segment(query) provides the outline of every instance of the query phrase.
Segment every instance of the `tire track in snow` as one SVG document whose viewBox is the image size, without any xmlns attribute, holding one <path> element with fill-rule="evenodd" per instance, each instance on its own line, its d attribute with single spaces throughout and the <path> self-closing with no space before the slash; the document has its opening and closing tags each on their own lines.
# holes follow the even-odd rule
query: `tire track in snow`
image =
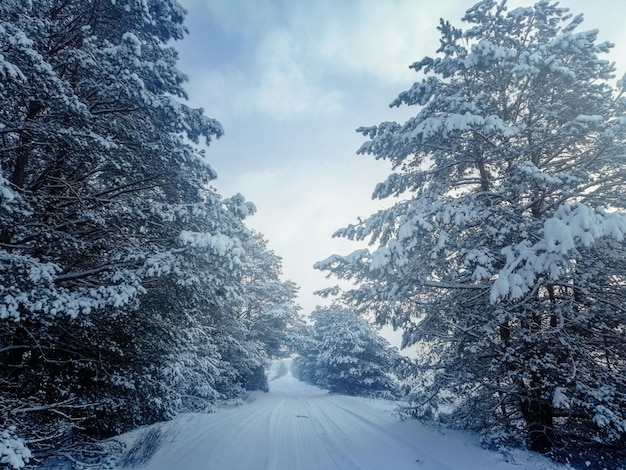
<svg viewBox="0 0 626 470">
<path fill-rule="evenodd" d="M 308 411 L 312 425 L 319 437 L 325 449 L 329 451 L 329 455 L 335 464 L 334 468 L 350 470 L 361 470 L 343 449 L 338 446 L 337 437 L 329 432 L 329 428 L 326 421 L 321 421 L 316 415 L 315 411 L 320 409 L 319 405 L 313 400 L 309 399 L 307 402 Z"/>
<path fill-rule="evenodd" d="M 370 420 L 347 406 L 339 403 L 341 396 L 333 396 L 324 403 L 326 410 L 320 407 L 320 411 L 324 414 L 324 421 L 335 427 L 338 434 L 343 434 L 345 445 L 350 446 L 354 454 L 363 456 L 363 462 L 370 468 L 408 468 L 407 466 L 419 463 L 426 464 L 428 469 L 435 470 L 454 470 L 453 468 L 419 449 L 415 444 L 411 445 L 406 443 L 395 434 L 388 431 L 380 422 L 380 415 L 377 421 Z M 412 456 L 401 460 L 401 456 Z"/>
<path fill-rule="evenodd" d="M 308 397 L 284 397 L 274 408 L 269 418 L 268 432 L 270 449 L 267 464 L 264 468 L 271 470 L 298 469 L 305 470 L 336 469 L 359 470 L 342 450 L 334 444 L 323 424 L 318 422 L 312 415 L 311 401 L 315 400 Z"/>
</svg>

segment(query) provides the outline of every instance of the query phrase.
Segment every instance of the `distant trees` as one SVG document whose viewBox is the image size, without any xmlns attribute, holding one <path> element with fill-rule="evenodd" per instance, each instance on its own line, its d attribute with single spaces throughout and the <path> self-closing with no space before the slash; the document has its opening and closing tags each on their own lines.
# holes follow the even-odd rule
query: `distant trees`
<svg viewBox="0 0 626 470">
<path fill-rule="evenodd" d="M 104 436 L 167 417 L 179 410 L 206 408 L 219 399 L 236 396 L 245 387 L 262 386 L 261 374 L 268 354 L 277 355 L 281 347 L 260 332 L 289 323 L 294 313 L 295 285 L 277 280 L 281 262 L 241 222 L 256 209 L 239 195 L 224 199 L 208 185 L 217 176 L 194 145 L 223 135 L 221 124 L 183 103 L 185 77 L 176 67 L 177 53 L 169 44 L 184 37 L 184 9 L 174 0 L 35 0 L 28 2 L 9 0 L 0 3 L 0 272 L 0 431 L 25 437 L 40 451 L 49 445 L 56 447 L 82 433 Z M 255 270 L 266 270 L 268 278 L 254 285 L 248 280 Z M 287 312 L 282 316 L 270 313 L 273 298 Z M 265 305 L 247 319 L 244 312 L 251 303 Z M 254 261 L 248 250 L 267 257 L 267 261 Z M 263 292 L 263 282 L 272 283 L 272 288 Z"/>
<path fill-rule="evenodd" d="M 600 57 L 612 44 L 596 42 L 597 31 L 578 31 L 583 19 L 548 1 L 507 12 L 505 1 L 483 0 L 467 11 L 463 19 L 469 26 L 463 30 L 441 20 L 438 57 L 426 57 L 410 67 L 425 76 L 391 104 L 417 106 L 416 115 L 403 124 L 391 122 L 359 129 L 368 139 L 358 152 L 391 162 L 393 173 L 373 191 L 376 198 L 397 198 L 391 207 L 338 231 L 336 235 L 377 245 L 345 256 L 332 256 L 316 266 L 358 285 L 343 294 L 345 302 L 375 316 L 378 322 L 405 329 L 404 345 L 418 345 L 422 354 L 417 362 L 423 382 L 413 395 L 415 414 L 445 415 L 451 423 L 514 438 L 524 428 L 531 449 L 542 452 L 589 442 L 623 447 L 626 431 L 625 331 L 626 257 L 624 237 L 626 230 L 626 78 L 611 86 L 615 66 Z"/>
<path fill-rule="evenodd" d="M 242 258 L 245 268 L 244 274 L 242 279 L 246 293 L 243 304 L 239 311 L 239 316 L 246 324 L 253 325 L 251 331 L 254 337 L 263 344 L 269 358 L 275 359 L 285 357 L 291 353 L 290 347 L 291 333 L 295 328 L 301 325 L 302 321 L 298 314 L 300 307 L 295 303 L 298 287 L 294 282 L 281 280 L 282 264 L 281 258 L 267 247 L 267 242 L 261 234 L 253 232 L 251 236 L 244 241 L 245 254 Z"/>
<path fill-rule="evenodd" d="M 398 393 L 398 387 L 393 371 L 399 356 L 396 350 L 390 347 L 386 340 L 377 334 L 368 323 L 354 311 L 343 307 L 333 306 L 316 309 L 311 315 L 313 324 L 307 327 L 301 339 L 295 366 L 298 377 L 305 381 L 337 393 L 362 396 L 394 398 Z"/>
</svg>

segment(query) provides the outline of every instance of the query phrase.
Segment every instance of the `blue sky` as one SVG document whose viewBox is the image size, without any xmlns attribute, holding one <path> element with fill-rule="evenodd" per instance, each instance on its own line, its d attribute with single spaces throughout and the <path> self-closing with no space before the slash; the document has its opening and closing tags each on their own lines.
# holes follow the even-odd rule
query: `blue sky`
<svg viewBox="0 0 626 470">
<path fill-rule="evenodd" d="M 226 197 L 239 192 L 257 205 L 258 213 L 247 221 L 249 226 L 265 234 L 271 248 L 283 259 L 285 277 L 301 285 L 300 302 L 305 314 L 323 300 L 313 296 L 311 292 L 335 283 L 312 269 L 312 264 L 334 253 L 346 254 L 360 247 L 356 243 L 330 238 L 334 231 L 383 207 L 384 202 L 369 199 L 376 182 L 384 180 L 390 171 L 386 164 L 355 153 L 364 140 L 354 129 L 388 120 L 404 121 L 415 109 L 388 109 L 388 104 L 418 78 L 407 66 L 426 55 L 434 55 L 438 42 L 436 27 L 441 16 L 458 25 L 465 10 L 476 2 L 467 0 L 181 0 L 188 13 L 187 24 L 191 34 L 176 46 L 180 53 L 179 68 L 190 77 L 187 88 L 192 106 L 202 106 L 208 116 L 218 119 L 225 127 L 225 136 L 207 150 L 208 159 L 219 175 L 214 185 Z M 584 29 L 600 29 L 600 39 L 617 43 L 612 58 L 622 73 L 626 68 L 626 32 L 622 26 L 626 13 L 626 2 L 614 0 L 562 0 L 561 5 L 585 14 Z M 510 0 L 510 8 L 534 3 Z"/>
</svg>

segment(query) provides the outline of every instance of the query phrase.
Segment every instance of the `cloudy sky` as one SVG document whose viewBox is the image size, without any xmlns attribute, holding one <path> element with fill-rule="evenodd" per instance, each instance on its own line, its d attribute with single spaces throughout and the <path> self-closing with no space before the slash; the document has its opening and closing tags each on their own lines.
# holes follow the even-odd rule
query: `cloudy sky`
<svg viewBox="0 0 626 470">
<path fill-rule="evenodd" d="M 472 0 L 180 0 L 187 10 L 190 35 L 176 46 L 180 53 L 179 67 L 191 78 L 187 86 L 192 105 L 204 107 L 207 115 L 221 121 L 227 134 L 207 150 L 208 159 L 220 175 L 214 184 L 225 197 L 239 192 L 257 205 L 258 213 L 247 224 L 265 234 L 271 248 L 283 258 L 285 277 L 301 285 L 300 302 L 306 314 L 321 300 L 311 292 L 335 283 L 311 268 L 314 263 L 334 253 L 346 254 L 360 247 L 349 241 L 330 238 L 334 231 L 384 206 L 369 198 L 376 183 L 388 176 L 388 165 L 355 153 L 364 140 L 354 129 L 388 120 L 404 121 L 415 109 L 389 109 L 388 104 L 418 78 L 407 66 L 426 55 L 434 55 L 439 42 L 436 27 L 442 17 L 459 26 L 464 11 L 476 2 Z M 623 24 L 626 13 L 626 2 L 615 0 L 562 0 L 560 4 L 585 15 L 584 29 L 600 29 L 600 41 L 609 40 L 617 44 L 612 58 L 622 73 L 626 68 L 626 33 Z M 533 2 L 509 1 L 510 8 Z"/>
</svg>

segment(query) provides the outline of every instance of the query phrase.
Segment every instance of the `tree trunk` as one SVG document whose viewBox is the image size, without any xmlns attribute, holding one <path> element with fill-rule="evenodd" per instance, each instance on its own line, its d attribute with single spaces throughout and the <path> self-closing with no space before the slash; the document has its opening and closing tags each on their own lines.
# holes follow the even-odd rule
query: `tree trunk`
<svg viewBox="0 0 626 470">
<path fill-rule="evenodd" d="M 552 449 L 553 435 L 553 409 L 551 403 L 540 399 L 529 399 L 522 400 L 521 407 L 521 411 L 526 422 L 529 441 L 531 450 L 540 453 L 547 453 Z"/>
<path fill-rule="evenodd" d="M 24 132 L 20 137 L 21 147 L 18 151 L 14 166 L 11 180 L 12 184 L 19 188 L 23 188 L 26 174 L 26 168 L 28 164 L 30 150 L 31 137 L 28 132 Z M 35 101 L 31 101 L 28 107 L 28 111 L 25 122 L 33 121 L 43 108 L 42 103 Z"/>
</svg>

